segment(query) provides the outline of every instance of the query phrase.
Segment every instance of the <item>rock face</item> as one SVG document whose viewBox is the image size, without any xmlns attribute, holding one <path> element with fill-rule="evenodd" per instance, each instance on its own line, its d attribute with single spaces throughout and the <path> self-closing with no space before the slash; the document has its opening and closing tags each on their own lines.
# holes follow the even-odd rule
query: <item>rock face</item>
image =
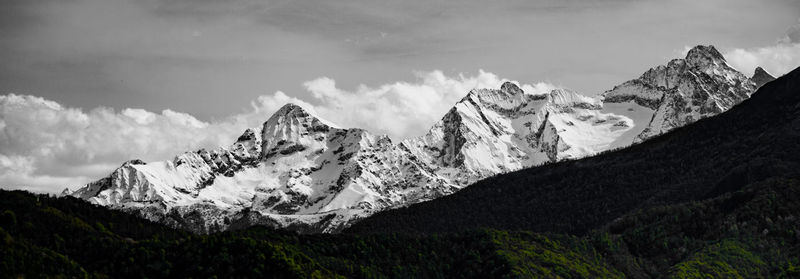
<svg viewBox="0 0 800 279">
<path fill-rule="evenodd" d="M 579 158 L 631 144 L 728 109 L 749 96 L 756 87 L 755 83 L 726 64 L 724 59 L 713 47 L 699 46 L 690 51 L 685 59 L 678 59 L 649 70 L 639 78 L 624 83 L 596 98 L 587 97 L 565 89 L 557 89 L 545 94 L 530 94 L 508 81 L 498 89 L 473 89 L 424 135 L 394 144 L 386 135 L 374 135 L 360 129 L 342 129 L 293 104 L 287 104 L 268 119 L 260 129 L 248 129 L 229 147 L 183 153 L 170 161 L 147 163 L 137 160 L 127 162 L 106 177 L 68 194 L 105 206 L 137 213 L 146 218 L 199 233 L 241 228 L 258 224 L 304 232 L 337 232 L 355 221 L 378 211 L 428 200 L 450 194 L 480 179 L 497 174 L 566 159 Z"/>
<path fill-rule="evenodd" d="M 622 114 L 632 118 L 639 128 L 633 129 L 613 144 L 616 148 L 639 142 L 693 122 L 703 118 L 715 115 L 727 110 L 749 97 L 757 87 L 754 82 L 728 65 L 722 55 L 712 46 L 697 46 L 689 51 L 685 59 L 674 59 L 667 64 L 658 66 L 647 71 L 641 77 L 626 82 L 602 94 L 606 112 Z"/>
<path fill-rule="evenodd" d="M 767 83 L 772 81 L 776 79 L 776 78 L 767 72 L 762 68 L 761 67 L 757 67 L 754 72 L 754 74 L 751 78 L 751 79 L 754 83 L 755 81 L 756 87 L 760 87 Z"/>
</svg>

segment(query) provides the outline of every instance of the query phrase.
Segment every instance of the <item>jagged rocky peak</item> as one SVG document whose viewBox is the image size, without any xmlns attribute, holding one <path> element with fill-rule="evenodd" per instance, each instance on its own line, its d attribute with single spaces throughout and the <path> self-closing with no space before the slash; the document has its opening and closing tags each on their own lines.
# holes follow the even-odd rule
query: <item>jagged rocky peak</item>
<svg viewBox="0 0 800 279">
<path fill-rule="evenodd" d="M 693 67 L 705 68 L 709 67 L 713 65 L 718 65 L 725 62 L 725 58 L 723 56 L 714 46 L 710 45 L 706 46 L 698 45 L 689 50 L 687 54 L 685 59 L 688 64 Z"/>
<path fill-rule="evenodd" d="M 756 87 L 753 81 L 727 64 L 724 57 L 712 46 L 699 45 L 690 50 L 684 59 L 675 59 L 666 64 L 649 69 L 639 78 L 625 82 L 602 94 L 602 98 L 607 111 L 630 116 L 637 124 L 638 128 L 633 129 L 628 133 L 640 133 L 633 138 L 633 142 L 639 142 L 706 117 L 712 116 L 727 110 L 750 96 Z M 631 135 L 621 137 L 626 139 L 615 143 L 620 146 L 627 145 Z"/>
<path fill-rule="evenodd" d="M 712 95 L 722 95 L 728 92 L 723 88 L 718 88 L 717 85 L 726 85 L 723 87 L 733 87 L 739 97 L 747 97 L 740 93 L 746 91 L 751 92 L 752 82 L 745 76 L 731 67 L 725 62 L 725 58 L 712 46 L 699 45 L 689 50 L 684 59 L 675 59 L 666 64 L 654 67 L 645 72 L 639 78 L 625 82 L 602 94 L 604 101 L 615 103 L 633 101 L 655 110 L 665 93 L 673 95 L 684 90 L 703 90 Z M 696 88 L 700 85 L 713 85 L 713 87 L 703 88 Z M 672 91 L 680 86 L 682 90 Z"/>
<path fill-rule="evenodd" d="M 507 81 L 502 84 L 500 90 L 503 92 L 510 95 L 519 95 L 524 94 L 524 92 L 519 86 L 512 82 L 508 81 Z"/>
<path fill-rule="evenodd" d="M 756 85 L 756 87 L 760 87 L 767 83 L 776 79 L 776 78 L 767 72 L 767 71 L 760 67 L 757 67 L 755 70 L 753 75 L 751 79 Z"/>
<path fill-rule="evenodd" d="M 327 132 L 334 128 L 339 129 L 335 125 L 312 114 L 301 107 L 292 103 L 288 103 L 271 116 L 263 125 L 261 136 L 262 142 L 261 147 L 262 153 L 262 157 L 268 156 L 271 152 L 286 148 L 299 148 L 314 141 L 319 142 L 325 140 Z"/>
<path fill-rule="evenodd" d="M 732 80 L 746 80 L 745 76 L 740 74 L 728 65 L 725 59 L 714 46 L 708 45 L 709 46 L 698 45 L 688 51 L 687 56 L 683 59 L 674 59 L 665 65 L 660 65 L 650 69 L 643 74 L 638 80 L 646 86 L 662 87 L 669 89 L 678 87 L 682 78 L 682 74 L 688 71 L 699 71 L 711 76 L 721 76 L 724 78 Z M 651 95 L 648 97 L 660 98 L 657 93 L 655 96 Z"/>
<path fill-rule="evenodd" d="M 249 128 L 241 135 L 237 138 L 236 142 L 232 145 L 231 152 L 241 158 L 250 158 L 258 156 L 260 154 L 261 146 L 261 140 L 257 133 L 255 129 Z"/>
</svg>

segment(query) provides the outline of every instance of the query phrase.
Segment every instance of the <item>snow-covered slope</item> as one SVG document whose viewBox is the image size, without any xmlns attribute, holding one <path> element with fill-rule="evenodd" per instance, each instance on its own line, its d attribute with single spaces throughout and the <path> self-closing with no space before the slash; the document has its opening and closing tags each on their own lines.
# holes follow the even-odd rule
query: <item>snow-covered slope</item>
<svg viewBox="0 0 800 279">
<path fill-rule="evenodd" d="M 149 219 L 201 233 L 244 227 L 259 224 L 305 232 L 335 232 L 355 221 L 381 210 L 431 199 L 452 193 L 480 179 L 500 173 L 567 159 L 579 158 L 640 141 L 696 120 L 722 112 L 744 99 L 756 88 L 754 83 L 728 66 L 713 47 L 698 46 L 690 51 L 686 59 L 677 59 L 648 71 L 639 78 L 622 84 L 596 98 L 587 97 L 566 89 L 557 89 L 545 94 L 528 94 L 515 84 L 507 81 L 499 89 L 473 89 L 424 135 L 394 144 L 386 135 L 374 135 L 361 129 L 343 129 L 310 113 L 299 106 L 287 104 L 265 121 L 261 129 L 248 129 L 229 147 L 183 153 L 168 161 L 148 163 L 137 160 L 127 162 L 107 176 L 70 194 L 97 204 L 138 213 Z"/>
</svg>

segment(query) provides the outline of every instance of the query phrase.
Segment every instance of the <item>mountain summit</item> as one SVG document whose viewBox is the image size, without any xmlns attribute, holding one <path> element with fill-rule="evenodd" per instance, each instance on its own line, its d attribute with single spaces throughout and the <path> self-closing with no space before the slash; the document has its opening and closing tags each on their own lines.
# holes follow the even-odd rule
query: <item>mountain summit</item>
<svg viewBox="0 0 800 279">
<path fill-rule="evenodd" d="M 544 94 L 527 93 L 514 82 L 505 82 L 497 89 L 472 89 L 423 135 L 394 144 L 386 135 L 374 135 L 365 130 L 341 128 L 294 104 L 287 104 L 266 120 L 260 129 L 248 129 L 230 146 L 184 153 L 169 161 L 148 163 L 137 160 L 127 162 L 107 176 L 70 194 L 94 203 L 137 213 L 152 220 L 202 233 L 260 224 L 303 232 L 335 232 L 362 218 L 383 210 L 421 202 L 451 194 L 477 181 L 498 174 L 569 159 L 576 159 L 639 142 L 703 118 L 721 113 L 750 96 L 757 84 L 729 66 L 713 46 L 696 46 L 683 58 L 651 69 L 638 78 L 626 82 L 594 99 L 567 89 L 556 89 Z"/>
<path fill-rule="evenodd" d="M 630 145 L 629 139 L 636 143 L 704 118 L 715 115 L 727 110 L 749 97 L 757 87 L 754 82 L 728 65 L 723 56 L 712 46 L 696 46 L 689 51 L 684 59 L 675 59 L 666 64 L 651 68 L 638 78 L 626 82 L 602 94 L 603 99 L 609 112 L 631 116 L 638 126 L 614 144 L 620 146 Z"/>
</svg>

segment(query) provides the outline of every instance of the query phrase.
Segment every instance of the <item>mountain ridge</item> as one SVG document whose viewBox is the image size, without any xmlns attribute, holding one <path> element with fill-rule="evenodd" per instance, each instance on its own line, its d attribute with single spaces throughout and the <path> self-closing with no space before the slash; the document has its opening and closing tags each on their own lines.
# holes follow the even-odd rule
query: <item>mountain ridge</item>
<svg viewBox="0 0 800 279">
<path fill-rule="evenodd" d="M 596 98 L 587 97 L 566 89 L 556 89 L 544 94 L 528 94 L 513 82 L 504 82 L 499 89 L 472 89 L 423 135 L 394 143 L 386 135 L 375 135 L 358 128 L 342 129 L 294 104 L 284 105 L 263 124 L 260 130 L 248 129 L 230 146 L 181 154 L 171 161 L 147 163 L 139 161 L 124 164 L 108 176 L 70 194 L 94 203 L 139 213 L 149 219 L 203 233 L 257 224 L 288 228 L 303 232 L 336 232 L 348 226 L 354 221 L 382 210 L 433 199 L 451 194 L 477 181 L 497 174 L 564 160 L 582 158 L 607 150 L 624 147 L 722 111 L 748 97 L 755 83 L 728 66 L 714 46 L 698 46 L 689 51 L 686 57 L 649 70 L 639 78 L 622 84 Z M 705 88 L 728 88 L 720 95 Z"/>
</svg>

